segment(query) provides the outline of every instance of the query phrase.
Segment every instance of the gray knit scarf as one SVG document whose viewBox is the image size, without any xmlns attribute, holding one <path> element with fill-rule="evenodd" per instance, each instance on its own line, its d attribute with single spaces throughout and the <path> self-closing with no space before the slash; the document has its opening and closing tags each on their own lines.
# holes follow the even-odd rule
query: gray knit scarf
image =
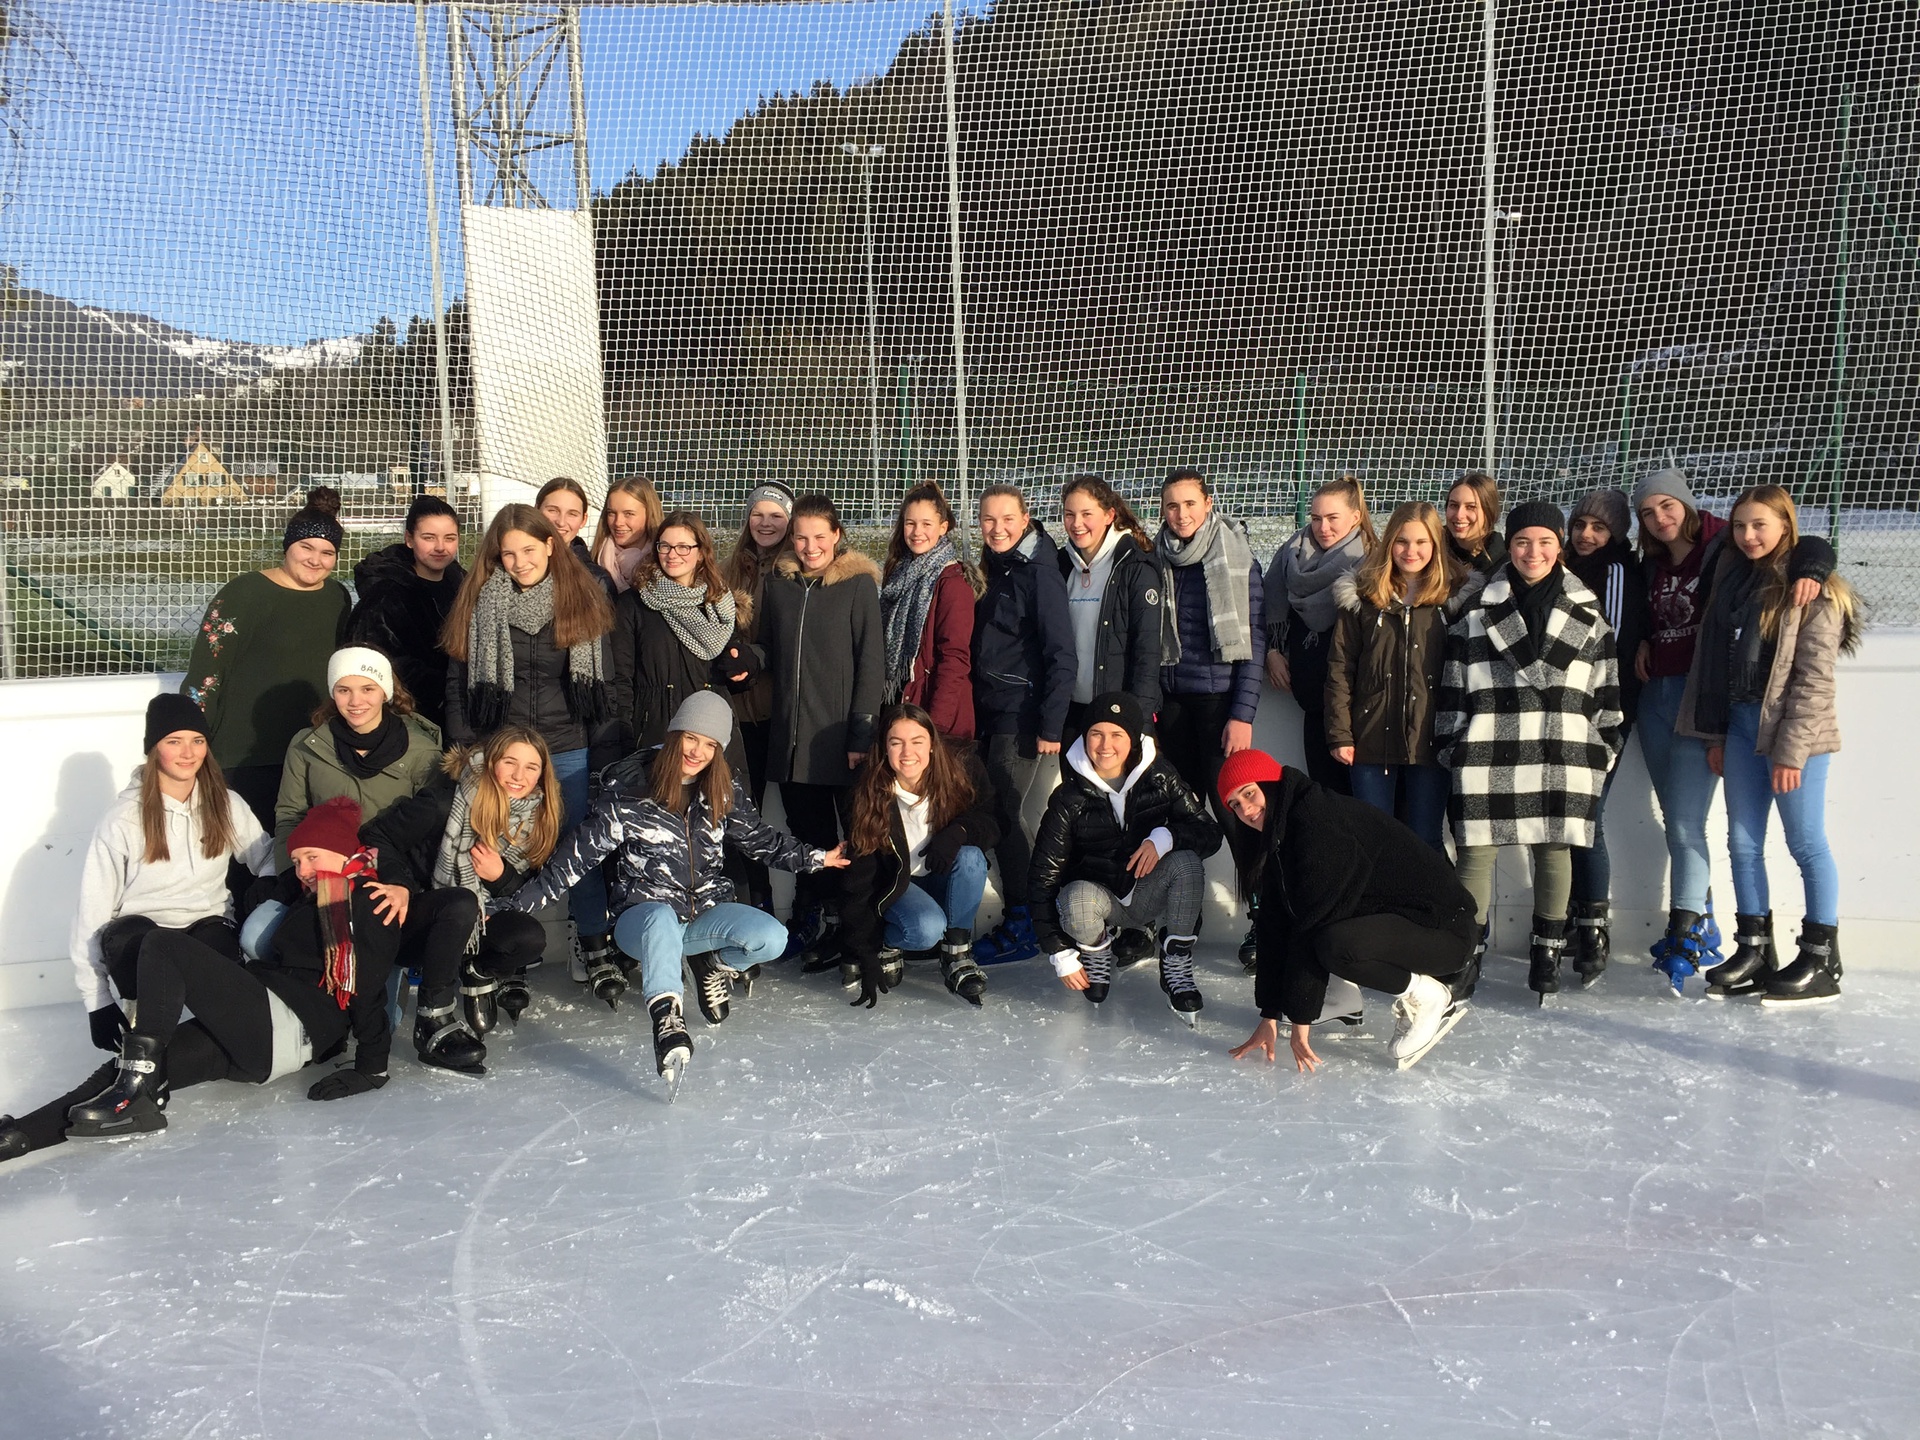
<svg viewBox="0 0 1920 1440">
<path fill-rule="evenodd" d="M 1308 631 L 1323 635 L 1330 631 L 1338 614 L 1332 587 L 1340 577 L 1357 567 L 1366 558 L 1366 538 L 1358 526 L 1342 540 L 1324 551 L 1315 543 L 1310 530 L 1304 527 L 1282 545 L 1273 560 L 1284 584 L 1283 597 L 1275 597 L 1275 587 L 1268 588 L 1269 598 L 1284 598 L 1285 609 L 1278 614 L 1270 612 L 1266 618 L 1269 629 L 1284 623 L 1289 613 L 1298 615 Z"/>
<path fill-rule="evenodd" d="M 523 852 L 506 836 L 478 837 L 471 827 L 471 808 L 484 764 L 480 750 L 476 748 L 455 792 L 434 869 L 433 881 L 436 888 L 458 887 L 473 894 L 479 906 L 479 917 L 467 943 L 467 953 L 477 953 L 484 926 L 489 893 L 474 869 L 470 853 L 474 845 L 484 839 L 496 848 L 509 866 L 522 871 L 530 869 Z M 526 796 L 509 800 L 509 830 L 515 834 L 527 834 L 543 802 L 543 791 L 537 787 Z"/>
<path fill-rule="evenodd" d="M 552 622 L 554 581 L 551 571 L 536 584 L 521 590 L 503 570 L 497 570 L 482 586 L 469 628 L 468 659 L 472 717 L 477 730 L 492 730 L 503 720 L 516 682 L 511 629 L 533 636 Z M 605 676 L 602 669 L 600 636 L 571 646 L 567 655 L 575 717 L 590 725 L 601 719 L 605 706 Z"/>
<path fill-rule="evenodd" d="M 1215 509 L 1190 539 L 1181 540 L 1163 523 L 1156 540 L 1155 555 L 1168 572 L 1168 590 L 1172 589 L 1172 570 L 1200 564 L 1205 582 L 1214 663 L 1226 664 L 1252 659 L 1252 633 L 1250 585 L 1253 553 L 1240 527 Z M 1176 603 L 1171 595 L 1162 607 L 1162 666 L 1172 666 L 1181 660 Z"/>
<path fill-rule="evenodd" d="M 716 602 L 707 602 L 705 583 L 687 587 L 662 574 L 655 577 L 651 585 L 635 592 L 641 604 L 660 614 L 683 646 L 700 659 L 711 661 L 725 648 L 735 629 L 736 605 L 730 590 Z"/>
<path fill-rule="evenodd" d="M 880 599 L 885 632 L 888 700 L 897 700 L 910 682 L 939 575 L 959 557 L 951 536 L 945 536 L 927 552 L 903 560 L 881 588 Z"/>
</svg>

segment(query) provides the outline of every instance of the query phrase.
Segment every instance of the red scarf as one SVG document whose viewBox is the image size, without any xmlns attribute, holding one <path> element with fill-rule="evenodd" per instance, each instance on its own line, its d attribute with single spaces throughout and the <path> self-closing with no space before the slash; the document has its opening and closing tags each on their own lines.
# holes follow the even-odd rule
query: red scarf
<svg viewBox="0 0 1920 1440">
<path fill-rule="evenodd" d="M 371 849 L 363 849 L 349 856 L 340 872 L 316 872 L 314 883 L 323 952 L 323 989 L 336 999 L 339 1009 L 348 1009 L 357 987 L 356 959 L 353 946 L 351 900 L 356 879 L 376 873 L 377 853 Z"/>
</svg>

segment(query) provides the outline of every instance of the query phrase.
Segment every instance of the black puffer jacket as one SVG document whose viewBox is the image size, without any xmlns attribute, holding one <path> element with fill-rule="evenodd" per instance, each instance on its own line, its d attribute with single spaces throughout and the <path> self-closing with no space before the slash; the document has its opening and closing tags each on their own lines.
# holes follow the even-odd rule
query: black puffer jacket
<svg viewBox="0 0 1920 1440">
<path fill-rule="evenodd" d="M 615 605 L 614 627 L 610 639 L 613 657 L 615 714 L 621 726 L 623 750 L 650 749 L 661 745 L 680 703 L 697 690 L 713 690 L 730 699 L 728 687 L 715 683 L 715 667 L 686 648 L 663 615 L 640 601 L 637 590 L 622 593 Z M 733 726 L 725 752 L 729 765 L 738 773 L 746 773 L 746 758 L 738 725 Z M 742 668 L 757 674 L 759 659 L 738 624 L 729 644 L 743 653 Z M 735 595 L 736 606 L 745 606 L 750 618 L 751 603 L 744 595 Z"/>
<path fill-rule="evenodd" d="M 337 998 L 323 989 L 327 961 L 316 900 L 289 870 L 276 881 L 276 895 L 289 908 L 274 935 L 269 959 L 248 964 L 248 970 L 293 1010 L 314 1040 L 319 1060 L 336 1053 L 342 1012 Z M 357 1042 L 354 1069 L 375 1076 L 387 1072 L 392 1036 L 385 985 L 401 943 L 401 927 L 381 920 L 367 883 L 353 886 L 350 923 L 354 944 L 356 987 L 345 1010 L 346 1028 Z"/>
<path fill-rule="evenodd" d="M 648 797 L 650 769 L 660 750 L 630 756 L 600 774 L 601 790 L 586 820 L 568 836 L 540 870 L 506 902 L 506 908 L 531 912 L 565 896 L 575 884 L 610 855 L 617 859 L 609 880 L 610 910 L 615 916 L 638 903 L 667 902 L 683 923 L 735 897 L 733 884 L 723 870 L 723 849 L 728 844 L 765 865 L 798 873 L 821 869 L 824 854 L 765 822 L 752 804 L 742 770 L 733 776 L 731 810 L 722 823 L 715 823 L 700 790 L 696 789 L 686 816 L 677 815 Z"/>
<path fill-rule="evenodd" d="M 511 628 L 515 683 L 503 723 L 529 727 L 541 735 L 554 755 L 588 748 L 594 769 L 611 762 L 621 754 L 618 720 L 612 715 L 588 725 L 579 716 L 570 676 L 568 653 L 554 645 L 552 622 L 533 634 Z M 469 669 L 466 661 L 448 661 L 444 738 L 449 744 L 470 745 L 485 738 L 468 720 Z M 611 710 L 614 672 L 609 640 L 601 637 L 601 673 L 607 677 L 607 703 Z"/>
<path fill-rule="evenodd" d="M 429 581 L 416 574 L 412 552 L 401 543 L 368 554 L 353 571 L 357 601 L 347 621 L 343 644 L 366 644 L 384 651 L 393 660 L 398 677 L 415 699 L 417 712 L 444 729 L 447 658 L 439 643 L 440 630 L 457 597 L 465 572 L 456 560 L 439 581 Z"/>
<path fill-rule="evenodd" d="M 975 604 L 971 672 L 977 735 L 1010 734 L 1060 742 L 1076 679 L 1075 647 L 1057 546 L 1037 522 L 1031 522 L 1024 538 L 1005 554 L 983 549 L 981 561 L 988 585 Z"/>
<path fill-rule="evenodd" d="M 377 850 L 379 879 L 384 883 L 403 885 L 419 894 L 436 888 L 433 877 L 458 783 L 445 768 L 419 792 L 395 804 L 360 828 L 361 843 Z M 511 895 L 525 881 L 527 874 L 503 858 L 503 874 L 498 880 L 481 883 L 495 896 Z M 460 751 L 449 758 L 459 765 Z"/>
<path fill-rule="evenodd" d="M 793 553 L 780 554 L 764 588 L 757 650 L 773 680 L 773 704 L 769 722 L 767 779 L 834 786 L 851 785 L 854 773 L 845 757 L 869 749 L 885 689 L 885 636 L 878 596 L 879 568 L 858 551 L 844 551 L 827 566 L 822 578 L 805 577 Z"/>
<path fill-rule="evenodd" d="M 1156 828 L 1166 828 L 1173 837 L 1173 848 L 1191 850 L 1203 859 L 1219 849 L 1223 833 L 1204 805 L 1147 737 L 1141 740 L 1143 762 L 1125 780 L 1124 826 L 1116 818 L 1109 791 L 1095 776 L 1080 739 L 1066 751 L 1062 783 L 1053 791 L 1034 843 L 1029 874 L 1029 912 L 1044 953 L 1054 954 L 1073 946 L 1058 924 L 1057 895 L 1065 883 L 1088 880 L 1119 896 L 1129 893 L 1136 882 L 1125 865 Z"/>
<path fill-rule="evenodd" d="M 908 852 L 904 826 L 897 803 L 890 808 L 890 847 L 884 852 L 854 855 L 849 865 L 839 873 L 841 896 L 841 940 L 846 954 L 863 964 L 877 959 L 887 911 L 899 900 L 913 877 L 901 858 Z M 999 811 L 990 781 L 978 757 L 970 751 L 964 755 L 963 764 L 974 793 L 973 803 L 946 828 L 958 828 L 961 843 L 990 853 L 1003 832 L 1005 820 Z"/>
<path fill-rule="evenodd" d="M 1101 600 L 1091 688 L 1091 696 L 1122 689 L 1138 697 L 1147 716 L 1156 715 L 1161 705 L 1162 617 L 1160 607 L 1165 602 L 1164 575 L 1147 550 L 1142 550 L 1130 536 L 1123 534 L 1116 547 L 1113 567 Z M 1059 551 L 1059 566 L 1069 589 L 1081 581 L 1080 568 L 1070 546 Z"/>
<path fill-rule="evenodd" d="M 1303 771 L 1288 768 L 1280 781 L 1261 784 L 1267 803 L 1267 826 L 1254 842 L 1261 847 L 1255 920 L 1258 948 L 1255 999 L 1263 1018 L 1309 1024 L 1320 1016 L 1327 975 L 1308 962 L 1315 933 L 1327 925 L 1361 916 L 1394 914 L 1455 936 L 1468 948 L 1478 937 L 1475 902 L 1446 859 L 1399 821 L 1361 801 L 1332 792 L 1309 779 Z"/>
<path fill-rule="evenodd" d="M 608 571 L 595 560 L 586 541 L 576 534 L 569 547 L 574 556 L 602 587 L 610 601 L 617 602 L 619 593 Z"/>
</svg>

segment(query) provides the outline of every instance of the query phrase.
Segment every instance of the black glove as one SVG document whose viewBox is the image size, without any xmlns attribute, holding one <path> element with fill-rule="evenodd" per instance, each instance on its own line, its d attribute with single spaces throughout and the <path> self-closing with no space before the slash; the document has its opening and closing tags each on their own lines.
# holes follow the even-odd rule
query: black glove
<svg viewBox="0 0 1920 1440">
<path fill-rule="evenodd" d="M 878 996 L 889 992 L 892 987 L 887 981 L 879 958 L 876 954 L 862 961 L 861 970 L 861 987 L 858 997 L 850 1003 L 852 1008 L 864 1007 L 869 1009 L 876 1008 Z"/>
<path fill-rule="evenodd" d="M 946 874 L 953 869 L 959 851 L 968 841 L 963 827 L 956 823 L 946 827 L 929 838 L 924 851 L 924 858 L 928 874 Z"/>
<path fill-rule="evenodd" d="M 89 1023 L 92 1042 L 98 1049 L 112 1053 L 118 1053 L 129 1027 L 125 1014 L 117 1004 L 111 1001 L 103 1007 L 89 1012 Z"/>
<path fill-rule="evenodd" d="M 370 1075 L 351 1068 L 343 1068 L 335 1071 L 314 1084 L 308 1091 L 308 1099 L 318 1101 L 329 1101 L 370 1092 L 384 1086 L 390 1078 L 385 1074 Z"/>
<path fill-rule="evenodd" d="M 762 668 L 751 647 L 743 647 L 736 644 L 726 648 L 712 660 L 710 672 L 714 683 L 723 685 L 731 691 L 738 692 L 750 688 L 758 676 Z"/>
</svg>

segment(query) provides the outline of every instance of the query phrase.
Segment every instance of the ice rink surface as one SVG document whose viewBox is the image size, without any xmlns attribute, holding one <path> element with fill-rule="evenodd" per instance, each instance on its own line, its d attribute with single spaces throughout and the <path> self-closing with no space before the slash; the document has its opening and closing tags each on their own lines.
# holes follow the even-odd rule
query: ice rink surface
<svg viewBox="0 0 1920 1440">
<path fill-rule="evenodd" d="M 28 1437 L 1082 1437 L 1909 1436 L 1920 1434 L 1920 991 L 1913 970 L 1851 971 L 1839 1005 L 1795 1014 L 1660 999 L 1652 972 L 1620 960 L 1597 991 L 1536 1011 L 1515 962 L 1492 963 L 1472 1014 L 1418 1069 L 1396 1074 L 1383 1055 L 1391 1015 L 1377 996 L 1365 1030 L 1325 1038 L 1318 1076 L 1227 1060 L 1253 1023 L 1249 981 L 1222 952 L 1203 967 L 1209 1005 L 1192 1033 L 1167 1010 L 1150 969 L 1123 974 L 1102 1011 L 1058 987 L 1041 962 L 996 970 L 985 1010 L 971 1011 L 921 968 L 874 1013 L 850 1011 L 836 985 L 781 972 L 716 1031 L 690 1017 L 698 1051 L 677 1104 L 664 1104 L 640 1008 L 610 1014 L 550 971 L 483 1081 L 427 1074 L 401 1045 L 392 1084 L 374 1096 L 315 1105 L 295 1081 L 183 1091 L 164 1135 L 116 1144 L 70 1144 L 0 1168 L 0 1435 Z M 76 1006 L 0 1014 L 0 1109 L 24 1110 L 97 1064 Z"/>
</svg>

